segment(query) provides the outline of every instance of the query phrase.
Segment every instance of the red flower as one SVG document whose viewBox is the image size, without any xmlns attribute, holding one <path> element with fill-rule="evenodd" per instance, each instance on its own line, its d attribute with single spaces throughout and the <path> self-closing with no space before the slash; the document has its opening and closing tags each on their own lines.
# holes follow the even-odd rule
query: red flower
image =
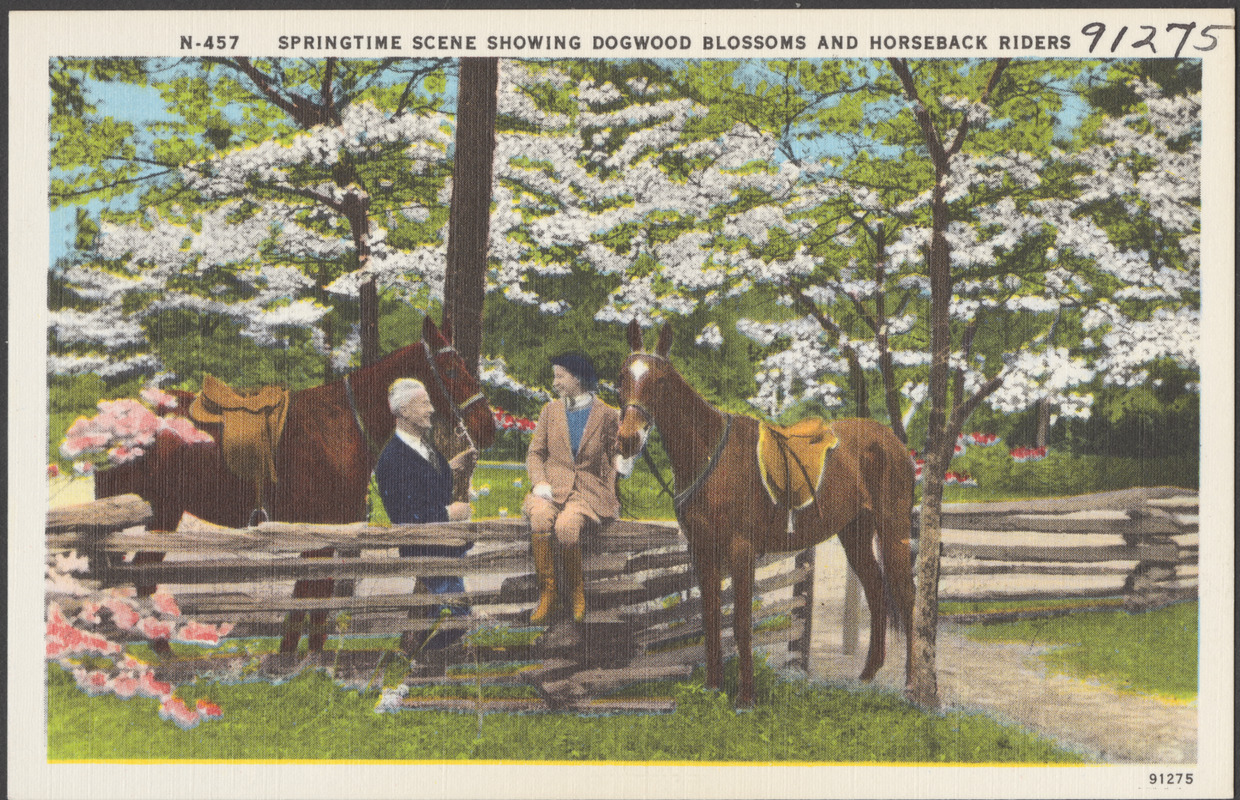
<svg viewBox="0 0 1240 800">
<path fill-rule="evenodd" d="M 222 711 L 218 705 L 204 698 L 197 699 L 196 708 L 198 713 L 205 719 L 218 719 L 222 717 Z"/>
</svg>

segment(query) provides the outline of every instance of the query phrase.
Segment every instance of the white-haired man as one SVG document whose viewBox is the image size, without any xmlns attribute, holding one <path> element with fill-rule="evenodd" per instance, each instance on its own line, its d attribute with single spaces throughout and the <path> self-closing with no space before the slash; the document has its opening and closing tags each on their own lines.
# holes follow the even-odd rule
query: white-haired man
<svg viewBox="0 0 1240 800">
<path fill-rule="evenodd" d="M 434 408 L 424 384 L 413 378 L 400 378 L 389 387 L 389 406 L 396 419 L 395 432 L 380 455 L 375 470 L 375 477 L 384 507 L 393 525 L 468 520 L 470 515 L 469 502 L 453 502 L 453 472 L 470 466 L 477 459 L 477 451 L 470 449 L 448 461 L 434 448 L 431 437 Z M 470 546 L 417 545 L 400 547 L 401 556 L 461 557 Z M 428 640 L 415 641 L 413 637 L 402 637 L 402 646 L 408 651 L 444 648 L 460 637 L 460 632 L 439 632 Z M 464 584 L 460 576 L 425 576 L 419 580 L 432 594 L 464 592 Z M 468 609 L 459 606 L 452 609 L 454 614 L 468 613 Z"/>
</svg>

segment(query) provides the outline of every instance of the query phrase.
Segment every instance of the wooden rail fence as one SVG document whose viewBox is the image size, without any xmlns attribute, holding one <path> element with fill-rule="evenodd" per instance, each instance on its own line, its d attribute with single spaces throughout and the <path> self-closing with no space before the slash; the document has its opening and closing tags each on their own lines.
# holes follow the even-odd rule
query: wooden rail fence
<svg viewBox="0 0 1240 800">
<path fill-rule="evenodd" d="M 1142 487 L 1080 496 L 1003 502 L 944 504 L 942 518 L 940 601 L 1031 601 L 1024 608 L 945 615 L 954 621 L 968 622 L 1037 617 L 1083 610 L 1121 607 L 1134 612 L 1196 597 L 1198 582 L 1198 497 L 1195 491 L 1169 487 Z M 1083 601 L 1065 609 L 1050 602 L 1067 599 Z"/>
<path fill-rule="evenodd" d="M 412 631 L 524 627 L 537 593 L 524 521 L 509 519 L 387 527 L 270 523 L 243 530 L 203 524 L 172 532 L 151 532 L 142 527 L 151 510 L 139 497 L 128 495 L 49 511 L 46 529 L 48 551 L 76 551 L 90 559 L 89 581 L 100 587 L 157 584 L 173 587 L 182 612 L 203 621 L 236 623 L 234 637 L 279 635 L 287 611 L 328 611 L 334 616 L 334 636 L 384 635 Z M 1159 486 L 1074 497 L 944 506 L 940 601 L 1032 601 L 1004 609 L 946 614 L 945 618 L 964 622 L 1044 616 L 1092 608 L 1148 609 L 1196 596 L 1198 568 L 1198 498 L 1194 491 Z M 703 659 L 701 607 L 684 541 L 673 523 L 616 520 L 595 535 L 585 558 L 588 613 L 571 649 L 501 646 L 469 653 L 460 644 L 449 649 L 441 670 L 419 680 L 450 682 L 469 658 L 520 663 L 517 671 L 488 678 L 487 682 L 526 681 L 541 689 L 545 705 L 606 710 L 596 696 L 633 681 L 685 675 Z M 814 604 L 815 548 L 803 552 L 775 554 L 762 559 L 756 583 L 755 642 L 775 665 L 795 663 L 808 671 Z M 322 599 L 293 599 L 287 582 L 328 577 L 372 585 L 354 594 Z M 412 578 L 440 574 L 464 575 L 469 591 L 451 595 L 412 594 Z M 471 553 L 460 559 L 396 557 L 399 545 L 474 543 Z M 844 595 L 842 642 L 845 653 L 857 648 L 860 604 L 854 584 Z M 444 603 L 469 604 L 474 614 L 435 621 L 417 616 Z M 349 655 L 340 671 L 372 676 L 376 655 Z M 126 555 L 144 550 L 169 553 L 161 564 L 134 564 Z M 298 552 L 331 546 L 338 556 L 305 560 Z M 660 703 L 615 700 L 615 708 L 660 708 Z M 725 646 L 731 653 L 730 614 L 725 612 Z M 408 581 L 393 589 L 391 578 Z"/>
<path fill-rule="evenodd" d="M 47 518 L 48 551 L 76 551 L 90 559 L 89 581 L 100 587 L 158 585 L 171 588 L 184 615 L 203 621 L 235 623 L 232 637 L 278 636 L 288 611 L 328 611 L 333 619 L 332 635 L 356 636 L 525 626 L 538 593 L 528 547 L 528 528 L 522 519 L 504 519 L 383 527 L 272 522 L 243 530 L 199 523 L 172 532 L 153 532 L 142 527 L 152 512 L 138 496 L 128 495 L 50 511 Z M 543 704 L 607 709 L 595 696 L 630 682 L 686 675 L 703 659 L 701 604 L 694 582 L 687 548 L 674 523 L 615 520 L 592 537 L 584 561 L 588 613 L 582 626 L 570 637 L 572 648 L 501 645 L 472 652 L 460 644 L 450 647 L 425 682 L 449 680 L 475 659 L 516 663 L 520 678 L 540 689 Z M 766 647 L 771 664 L 808 663 L 814 569 L 813 551 L 770 555 L 761 561 L 755 588 L 755 646 Z M 293 599 L 286 582 L 327 577 L 371 584 L 348 596 L 314 599 Z M 413 594 L 413 577 L 444 574 L 463 575 L 468 591 L 444 595 Z M 398 557 L 396 549 L 405 544 L 474 544 L 464 558 Z M 470 605 L 472 614 L 436 620 L 418 616 L 445 603 Z M 169 554 L 162 563 L 132 563 L 133 552 L 158 551 Z M 347 667 L 361 675 L 373 666 L 364 655 L 346 654 Z M 337 557 L 299 558 L 300 551 L 336 547 Z M 617 708 L 660 707 L 617 699 Z M 488 678 L 487 682 L 514 680 L 511 674 Z M 730 609 L 725 609 L 725 626 L 730 626 Z M 724 648 L 735 649 L 727 635 Z"/>
</svg>

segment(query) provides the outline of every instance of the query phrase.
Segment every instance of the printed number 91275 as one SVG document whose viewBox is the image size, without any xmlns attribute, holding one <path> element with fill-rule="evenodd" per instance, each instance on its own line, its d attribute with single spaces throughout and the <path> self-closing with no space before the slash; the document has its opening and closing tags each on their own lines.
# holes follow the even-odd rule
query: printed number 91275
<svg viewBox="0 0 1240 800">
<path fill-rule="evenodd" d="M 1191 785 L 1193 782 L 1193 773 L 1189 772 L 1185 773 L 1149 773 L 1149 783 L 1152 785 Z"/>
</svg>

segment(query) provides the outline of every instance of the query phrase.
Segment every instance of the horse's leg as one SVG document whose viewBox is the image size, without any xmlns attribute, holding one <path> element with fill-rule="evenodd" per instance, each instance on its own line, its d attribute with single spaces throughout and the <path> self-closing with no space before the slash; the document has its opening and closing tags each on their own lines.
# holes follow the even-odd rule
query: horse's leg
<svg viewBox="0 0 1240 800">
<path fill-rule="evenodd" d="M 706 664 L 706 684 L 709 689 L 721 689 L 723 670 L 721 616 L 720 575 L 716 552 L 711 551 L 695 555 L 694 560 L 701 594 Z"/>
<path fill-rule="evenodd" d="M 322 599 L 332 597 L 334 581 L 329 579 L 299 580 L 294 584 L 293 599 L 307 598 Z M 281 653 L 296 652 L 301 636 L 303 623 L 306 617 L 306 612 L 294 611 L 288 614 L 285 621 L 285 629 L 280 648 Z M 327 611 L 314 611 L 309 613 L 310 623 L 306 632 L 310 652 L 322 650 L 326 642 L 327 634 Z M 331 557 L 334 553 L 334 549 L 330 547 L 315 550 L 305 551 L 300 554 L 302 558 L 319 557 Z"/>
<path fill-rule="evenodd" d="M 838 534 L 850 564 L 862 585 L 871 616 L 870 640 L 866 662 L 860 677 L 863 681 L 871 680 L 885 660 L 887 608 L 883 584 L 882 570 L 875 557 L 872 547 L 875 524 L 871 514 L 864 511 L 859 518 L 851 522 Z"/>
<path fill-rule="evenodd" d="M 736 705 L 743 708 L 753 707 L 754 699 L 754 668 L 752 648 L 752 611 L 755 558 L 752 544 L 742 536 L 735 536 L 731 542 L 730 561 L 734 598 L 733 627 L 739 662 L 738 677 L 739 689 Z"/>
</svg>

